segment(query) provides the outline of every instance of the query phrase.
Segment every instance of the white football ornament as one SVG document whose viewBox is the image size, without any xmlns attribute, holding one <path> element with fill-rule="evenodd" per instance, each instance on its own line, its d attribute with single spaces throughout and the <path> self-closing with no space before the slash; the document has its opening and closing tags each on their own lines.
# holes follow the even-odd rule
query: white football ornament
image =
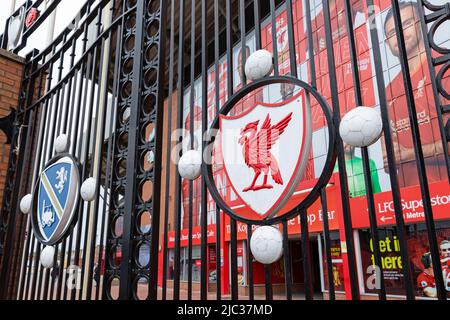
<svg viewBox="0 0 450 320">
<path fill-rule="evenodd" d="M 184 179 L 191 180 L 195 180 L 200 177 L 201 173 L 202 157 L 201 152 L 194 150 L 190 150 L 183 155 L 179 161 L 178 165 L 178 169 L 180 176 Z"/>
<path fill-rule="evenodd" d="M 342 119 L 339 129 L 340 135 L 343 141 L 347 144 L 354 147 L 367 147 L 373 144 L 379 140 L 382 134 L 383 126 L 382 120 L 379 112 L 373 108 L 367 107 L 357 107 L 346 114 Z"/>
<path fill-rule="evenodd" d="M 245 67 L 245 73 L 248 80 L 255 81 L 261 79 L 270 74 L 273 70 L 273 57 L 272 53 L 266 50 L 258 50 L 249 56 L 246 62 Z"/>
<path fill-rule="evenodd" d="M 95 179 L 91 177 L 85 180 L 80 189 L 80 194 L 82 198 L 84 201 L 89 202 L 95 200 L 96 194 L 96 179 Z"/>
<path fill-rule="evenodd" d="M 20 209 L 23 214 L 27 214 L 30 212 L 31 208 L 32 200 L 32 195 L 30 194 L 28 194 L 24 196 L 20 202 Z"/>
<path fill-rule="evenodd" d="M 69 139 L 68 135 L 64 134 L 62 134 L 58 136 L 55 141 L 55 152 L 59 154 L 62 153 L 68 152 L 70 143 L 69 144 Z"/>
<path fill-rule="evenodd" d="M 255 230 L 252 235 L 250 242 L 250 247 L 253 257 L 259 262 L 263 264 L 271 264 L 277 262 L 281 257 L 283 253 L 283 241 L 282 236 L 280 232 L 277 228 L 270 226 L 262 226 Z"/>
<path fill-rule="evenodd" d="M 55 248 L 51 246 L 46 246 L 41 253 L 40 258 L 40 262 L 42 266 L 46 269 L 52 268 L 53 267 L 53 263 L 55 251 Z"/>
</svg>

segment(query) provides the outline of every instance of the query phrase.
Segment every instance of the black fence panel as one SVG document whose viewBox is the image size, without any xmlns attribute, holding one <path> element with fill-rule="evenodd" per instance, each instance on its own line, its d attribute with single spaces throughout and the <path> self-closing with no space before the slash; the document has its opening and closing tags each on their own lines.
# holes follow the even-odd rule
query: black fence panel
<svg viewBox="0 0 450 320">
<path fill-rule="evenodd" d="M 424 296 L 446 301 L 450 288 L 450 240 L 448 192 L 450 177 L 450 132 L 449 41 L 442 32 L 449 24 L 449 5 L 426 1 L 348 0 L 226 0 L 98 0 L 85 2 L 75 20 L 41 52 L 34 50 L 27 54 L 13 132 L 10 157 L 0 219 L 0 299 L 37 300 L 114 300 L 331 299 L 343 298 L 357 300 L 373 294 L 382 301 L 399 294 L 411 300 Z M 295 101 L 301 104 L 303 131 L 285 144 L 282 153 L 288 154 L 300 144 L 297 162 L 270 166 L 275 160 L 253 166 L 245 158 L 251 147 L 245 139 L 262 124 L 272 126 L 269 118 L 241 126 L 242 157 L 250 171 L 237 178 L 229 169 L 224 122 L 245 120 L 256 108 L 281 108 Z M 46 242 L 39 232 L 46 226 L 37 217 L 41 181 L 49 167 L 70 156 L 78 168 L 79 182 L 73 217 L 58 240 Z M 346 113 L 363 106 L 378 110 L 383 127 L 381 139 L 371 146 L 353 147 L 339 128 Z M 42 1 L 27 1 L 8 20 L 0 46 L 16 53 L 27 47 L 28 39 L 60 4 L 55 0 L 31 26 L 21 31 L 21 42 L 12 48 L 7 30 L 14 18 L 42 5 Z M 260 228 L 274 226 L 277 230 L 282 255 L 274 263 L 262 264 L 254 246 Z M 181 178 L 179 158 L 193 150 L 202 155 L 201 176 L 194 181 Z M 263 49 L 272 54 L 273 69 L 266 76 L 253 78 L 247 62 Z M 274 202 L 269 192 L 251 204 L 245 193 L 286 187 L 280 172 L 288 165 L 294 167 L 288 188 L 282 190 Z M 20 212 L 25 195 L 33 195 L 33 205 L 28 215 Z M 252 184 L 241 192 L 234 184 L 254 176 Z M 277 142 L 293 117 L 280 120 L 281 132 L 272 138 Z M 422 252 L 418 253 L 413 235 L 421 233 Z M 275 210 L 258 210 L 258 201 Z M 276 142 L 265 142 L 269 152 Z M 263 185 L 257 186 L 261 174 L 265 175 Z M 84 190 L 92 194 L 87 200 Z"/>
</svg>

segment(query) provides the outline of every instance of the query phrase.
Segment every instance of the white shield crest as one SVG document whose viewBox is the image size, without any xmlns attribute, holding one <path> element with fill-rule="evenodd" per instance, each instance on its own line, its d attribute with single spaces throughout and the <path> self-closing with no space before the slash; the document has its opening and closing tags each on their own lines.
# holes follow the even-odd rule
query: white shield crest
<svg viewBox="0 0 450 320">
<path fill-rule="evenodd" d="M 11 49 L 17 47 L 22 31 L 24 23 L 24 9 L 22 6 L 20 13 L 16 16 L 11 18 L 9 22 L 8 29 L 8 45 Z"/>
<path fill-rule="evenodd" d="M 274 217 L 284 206 L 293 194 L 304 173 L 310 152 L 312 135 L 311 126 L 311 115 L 309 103 L 306 99 L 305 90 L 301 91 L 290 99 L 278 104 L 270 104 L 258 102 L 255 106 L 244 113 L 237 116 L 220 116 L 221 144 L 223 162 L 228 179 L 235 193 L 247 207 L 245 218 L 252 220 L 260 220 Z"/>
<path fill-rule="evenodd" d="M 73 220 L 76 213 L 79 196 L 79 174 L 77 166 L 71 157 L 64 157 L 44 169 L 39 178 L 35 194 L 33 214 L 34 220 L 33 224 L 34 230 L 39 236 L 40 240 L 45 244 L 57 242 L 62 238 L 69 228 Z"/>
</svg>

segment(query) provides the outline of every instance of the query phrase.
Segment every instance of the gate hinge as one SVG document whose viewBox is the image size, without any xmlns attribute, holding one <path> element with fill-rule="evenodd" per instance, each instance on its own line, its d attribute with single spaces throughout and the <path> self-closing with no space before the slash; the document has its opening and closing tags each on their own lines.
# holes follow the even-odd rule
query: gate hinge
<svg viewBox="0 0 450 320">
<path fill-rule="evenodd" d="M 11 144 L 13 128 L 14 126 L 14 122 L 16 115 L 16 110 L 12 108 L 9 109 L 11 110 L 9 115 L 3 118 L 0 118 L 0 130 L 2 130 L 6 136 L 7 138 L 6 144 L 8 145 Z"/>
</svg>

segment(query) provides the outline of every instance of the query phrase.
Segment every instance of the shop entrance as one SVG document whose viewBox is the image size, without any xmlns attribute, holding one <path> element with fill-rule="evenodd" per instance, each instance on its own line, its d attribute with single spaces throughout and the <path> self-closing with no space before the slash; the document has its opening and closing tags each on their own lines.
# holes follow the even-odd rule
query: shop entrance
<svg viewBox="0 0 450 320">
<path fill-rule="evenodd" d="M 304 294 L 305 290 L 304 285 L 304 271 L 303 256 L 301 239 L 293 239 L 289 241 L 289 248 L 292 260 L 291 266 L 291 270 L 293 277 L 293 293 L 298 295 Z M 322 290 L 321 285 L 320 257 L 319 252 L 319 247 L 317 238 L 315 235 L 311 235 L 310 240 L 310 246 L 311 260 L 310 258 L 312 276 L 311 278 L 314 291 L 315 294 L 320 294 Z"/>
</svg>

